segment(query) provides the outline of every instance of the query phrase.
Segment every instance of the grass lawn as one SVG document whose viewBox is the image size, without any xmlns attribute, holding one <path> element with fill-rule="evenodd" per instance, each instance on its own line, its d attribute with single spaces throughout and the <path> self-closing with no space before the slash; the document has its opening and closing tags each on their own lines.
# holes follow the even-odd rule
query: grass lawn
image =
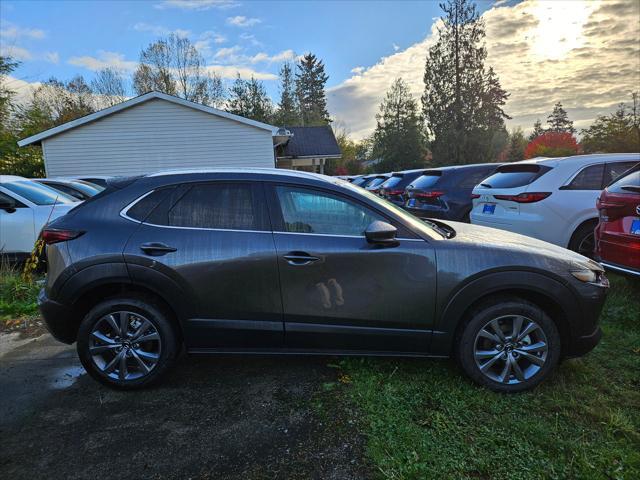
<svg viewBox="0 0 640 480">
<path fill-rule="evenodd" d="M 596 349 L 583 358 L 564 362 L 552 378 L 531 393 L 511 395 L 497 394 L 471 384 L 452 361 L 375 359 L 349 359 L 340 363 L 343 382 L 334 392 L 345 397 L 360 411 L 358 423 L 367 440 L 367 453 L 380 478 L 405 479 L 485 478 L 490 479 L 572 478 L 579 479 L 639 479 L 640 472 L 640 282 L 611 275 L 612 286 L 602 318 L 603 339 Z"/>
<path fill-rule="evenodd" d="M 38 292 L 41 287 L 35 282 L 25 282 L 18 271 L 12 270 L 4 266 L 0 266 L 0 322 L 6 322 L 23 316 L 39 314 L 36 301 Z"/>
</svg>

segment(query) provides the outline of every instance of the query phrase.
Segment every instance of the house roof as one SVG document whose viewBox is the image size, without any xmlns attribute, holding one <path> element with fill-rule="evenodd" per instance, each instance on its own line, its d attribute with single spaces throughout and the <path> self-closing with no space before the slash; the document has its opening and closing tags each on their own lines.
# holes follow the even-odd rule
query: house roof
<svg viewBox="0 0 640 480">
<path fill-rule="evenodd" d="M 277 156 L 279 158 L 341 158 L 341 152 L 332 129 L 330 126 L 313 126 L 309 127 L 286 127 L 293 135 L 285 145 L 280 147 Z"/>
<path fill-rule="evenodd" d="M 107 116 L 154 99 L 160 99 L 234 121 L 261 129 L 267 130 L 273 134 L 277 131 L 277 127 L 243 117 L 167 94 L 155 91 L 147 93 L 112 106 L 44 131 L 21 140 L 17 143 L 20 147 L 32 144 L 36 144 L 47 138 L 100 119 Z"/>
</svg>

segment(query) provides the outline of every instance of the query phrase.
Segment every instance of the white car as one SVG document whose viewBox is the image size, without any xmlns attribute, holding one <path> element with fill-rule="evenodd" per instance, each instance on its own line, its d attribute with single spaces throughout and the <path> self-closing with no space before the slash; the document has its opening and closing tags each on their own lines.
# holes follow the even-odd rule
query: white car
<svg viewBox="0 0 640 480">
<path fill-rule="evenodd" d="M 50 221 L 64 214 L 78 204 L 78 200 L 44 185 L 19 176 L 0 175 L 0 254 L 12 261 L 21 261 L 28 258 L 43 226 Z"/>
<path fill-rule="evenodd" d="M 583 155 L 559 158 L 539 158 L 503 165 L 492 175 L 475 187 L 472 194 L 473 206 L 470 217 L 473 224 L 497 228 L 529 236 L 567 248 L 592 257 L 594 248 L 594 229 L 598 222 L 596 203 L 602 189 L 621 174 L 640 161 L 640 153 L 625 154 L 603 154 Z"/>
</svg>

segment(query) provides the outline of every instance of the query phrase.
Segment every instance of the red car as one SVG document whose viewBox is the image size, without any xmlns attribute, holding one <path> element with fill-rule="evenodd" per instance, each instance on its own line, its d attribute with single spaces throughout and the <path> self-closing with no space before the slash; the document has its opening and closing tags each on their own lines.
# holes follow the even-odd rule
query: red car
<svg viewBox="0 0 640 480">
<path fill-rule="evenodd" d="M 606 268 L 623 273 L 640 276 L 640 164 L 637 164 L 602 191 L 601 195 L 597 202 L 597 207 L 599 211 L 599 223 L 595 231 L 595 253 L 597 258 Z"/>
</svg>

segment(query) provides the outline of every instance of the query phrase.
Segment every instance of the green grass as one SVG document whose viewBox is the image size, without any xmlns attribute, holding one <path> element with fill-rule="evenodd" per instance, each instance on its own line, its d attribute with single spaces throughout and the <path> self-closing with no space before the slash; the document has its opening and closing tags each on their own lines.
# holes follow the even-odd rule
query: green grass
<svg viewBox="0 0 640 480">
<path fill-rule="evenodd" d="M 472 384 L 451 361 L 372 359 L 350 359 L 341 363 L 341 369 L 352 381 L 335 390 L 337 395 L 345 395 L 359 411 L 359 426 L 367 439 L 367 455 L 381 478 L 406 479 L 482 478 L 489 479 L 575 478 L 640 479 L 640 282 L 613 277 L 613 285 L 602 316 L 604 336 L 598 347 L 584 358 L 564 362 L 554 376 L 530 393 L 511 395 L 497 394 Z"/>
<path fill-rule="evenodd" d="M 38 292 L 40 287 L 34 282 L 27 282 L 23 279 L 18 271 L 2 266 L 0 269 L 0 322 L 4 321 L 13 320 L 21 316 L 38 314 L 38 310 L 36 301 Z"/>
</svg>

